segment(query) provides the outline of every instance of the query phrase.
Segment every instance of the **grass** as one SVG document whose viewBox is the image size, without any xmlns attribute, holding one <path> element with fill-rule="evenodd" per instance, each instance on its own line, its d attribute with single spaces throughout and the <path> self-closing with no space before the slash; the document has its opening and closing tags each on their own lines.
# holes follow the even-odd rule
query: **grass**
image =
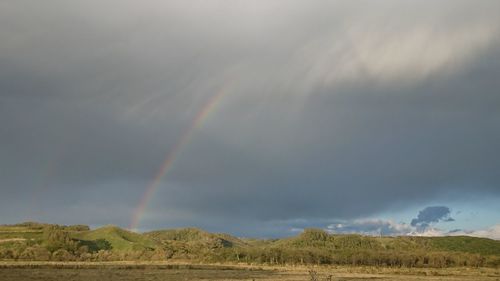
<svg viewBox="0 0 500 281">
<path fill-rule="evenodd" d="M 416 250 L 454 252 L 470 253 L 475 254 L 500 256 L 500 241 L 491 239 L 465 236 L 427 237 L 404 236 L 400 237 L 373 237 L 358 235 L 330 235 L 326 236 L 320 231 L 305 232 L 297 236 L 278 240 L 269 244 L 274 246 L 295 247 L 312 247 L 336 250 L 343 249 L 352 249 L 356 250 L 361 249 L 384 250 L 414 251 Z"/>
<path fill-rule="evenodd" d="M 91 280 L 144 280 L 148 281 L 161 280 L 169 281 L 186 280 L 267 280 L 304 281 L 311 280 L 311 271 L 318 280 L 407 280 L 411 281 L 428 280 L 500 280 L 500 274 L 499 269 L 485 268 L 461 268 L 433 269 L 360 267 L 338 266 L 294 267 L 290 266 L 286 267 L 267 266 L 259 267 L 243 265 L 210 265 L 181 263 L 147 262 L 137 263 L 133 262 L 91 263 L 74 262 L 70 263 L 28 262 L 22 263 L 18 262 L 14 263 L 0 262 L 0 275 L 2 281 L 8 281 L 39 280 L 43 281 L 62 280 L 84 281 Z"/>
<path fill-rule="evenodd" d="M 430 242 L 433 248 L 440 250 L 449 251 L 455 251 L 473 253 L 481 254 L 486 255 L 500 255 L 500 243 L 491 239 L 470 237 L 464 236 L 456 236 L 454 237 L 434 237 Z"/>
<path fill-rule="evenodd" d="M 146 236 L 133 232 L 128 231 L 115 226 L 107 226 L 93 230 L 73 233 L 72 236 L 73 238 L 81 240 L 92 241 L 99 239 L 103 239 L 109 242 L 112 246 L 112 250 L 117 251 L 134 251 L 148 249 L 154 249 L 159 245 L 153 240 Z"/>
<path fill-rule="evenodd" d="M 13 239 L 17 238 L 22 239 L 28 240 L 41 239 L 43 235 L 43 231 L 39 229 L 30 229 L 29 227 L 17 226 L 0 226 L 0 240 Z"/>
</svg>

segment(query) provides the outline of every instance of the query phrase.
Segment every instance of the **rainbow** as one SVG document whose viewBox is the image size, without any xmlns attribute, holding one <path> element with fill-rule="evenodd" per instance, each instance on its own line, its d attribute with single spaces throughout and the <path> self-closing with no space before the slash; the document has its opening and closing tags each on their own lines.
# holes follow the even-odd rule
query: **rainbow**
<svg viewBox="0 0 500 281">
<path fill-rule="evenodd" d="M 141 219 L 145 212 L 150 201 L 166 175 L 172 168 L 180 152 L 187 146 L 195 131 L 202 126 L 204 122 L 217 106 L 226 94 L 227 92 L 227 87 L 223 86 L 221 90 L 213 96 L 206 102 L 193 120 L 191 124 L 180 136 L 180 137 L 173 147 L 167 154 L 163 162 L 151 183 L 147 187 L 132 215 L 131 221 L 129 227 L 132 230 L 137 229 Z"/>
</svg>

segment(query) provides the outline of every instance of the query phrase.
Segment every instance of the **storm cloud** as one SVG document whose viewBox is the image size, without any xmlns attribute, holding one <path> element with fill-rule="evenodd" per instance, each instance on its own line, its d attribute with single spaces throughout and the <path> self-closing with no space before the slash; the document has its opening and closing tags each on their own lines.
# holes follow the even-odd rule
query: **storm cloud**
<svg viewBox="0 0 500 281">
<path fill-rule="evenodd" d="M 454 221 L 454 220 L 450 215 L 451 212 L 449 208 L 445 206 L 431 206 L 427 207 L 419 212 L 417 218 L 412 219 L 411 226 L 417 227 L 419 230 L 423 231 L 433 223 L 437 223 L 441 221 L 447 222 Z"/>
<path fill-rule="evenodd" d="M 146 209 L 140 229 L 179 226 L 200 226 L 211 230 L 267 236 L 285 232 L 290 222 L 304 220 L 312 225 L 334 220 L 351 220 L 378 213 L 423 204 L 432 200 L 500 196 L 499 152 L 500 136 L 500 21 L 497 14 L 500 4 L 496 1 L 438 1 L 434 2 L 364 1 L 353 3 L 349 1 L 153 1 L 24 1 L 1 1 L 0 7 L 0 209 L 2 224 L 31 219 L 62 223 L 115 224 L 127 226 L 137 203 L 169 154 L 211 98 L 224 88 L 227 92 L 191 135 Z M 414 220 L 417 226 L 443 219 L 426 209 Z"/>
</svg>

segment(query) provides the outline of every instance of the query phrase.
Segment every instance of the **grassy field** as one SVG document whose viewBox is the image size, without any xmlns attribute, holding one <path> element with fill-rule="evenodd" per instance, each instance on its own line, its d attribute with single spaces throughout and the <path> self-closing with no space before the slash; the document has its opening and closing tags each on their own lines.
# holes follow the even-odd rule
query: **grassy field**
<svg viewBox="0 0 500 281">
<path fill-rule="evenodd" d="M 40 280 L 46 281 L 53 280 L 83 281 L 92 280 L 144 280 L 148 281 L 161 280 L 169 281 L 186 280 L 280 280 L 290 281 L 327 280 L 449 280 L 500 280 L 500 269 L 484 268 L 462 268 L 428 269 L 388 268 L 362 267 L 278 267 L 262 266 L 185 264 L 116 262 L 110 263 L 82 263 L 16 262 L 0 262 L 0 280 L 7 281 Z"/>
</svg>

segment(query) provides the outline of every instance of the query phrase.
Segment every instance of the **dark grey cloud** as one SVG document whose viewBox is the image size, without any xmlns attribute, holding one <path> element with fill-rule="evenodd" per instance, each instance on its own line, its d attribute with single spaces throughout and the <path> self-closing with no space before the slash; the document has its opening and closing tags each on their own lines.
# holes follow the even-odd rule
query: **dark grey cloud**
<svg viewBox="0 0 500 281">
<path fill-rule="evenodd" d="M 417 218 L 412 219 L 411 226 L 417 227 L 418 230 L 423 231 L 427 228 L 432 224 L 437 223 L 441 221 L 448 222 L 455 220 L 450 216 L 451 212 L 449 208 L 445 206 L 431 206 L 419 211 Z"/>
<path fill-rule="evenodd" d="M 0 211 L 6 223 L 32 218 L 65 223 L 114 223 L 126 226 L 137 203 L 167 155 L 210 98 L 224 86 L 228 93 L 195 131 L 160 186 L 145 214 L 141 228 L 191 225 L 238 233 L 260 229 L 252 234 L 286 233 L 290 221 L 305 220 L 312 224 L 335 220 L 350 220 L 402 206 L 420 205 L 436 198 L 461 199 L 471 196 L 500 196 L 499 158 L 495 156 L 500 144 L 500 80 L 500 47 L 496 1 L 439 1 L 433 4 L 391 1 L 350 3 L 339 1 L 319 1 L 311 4 L 300 1 L 144 1 L 140 5 L 133 1 L 22 1 L 1 1 L 0 6 L 0 188 Z"/>
</svg>

